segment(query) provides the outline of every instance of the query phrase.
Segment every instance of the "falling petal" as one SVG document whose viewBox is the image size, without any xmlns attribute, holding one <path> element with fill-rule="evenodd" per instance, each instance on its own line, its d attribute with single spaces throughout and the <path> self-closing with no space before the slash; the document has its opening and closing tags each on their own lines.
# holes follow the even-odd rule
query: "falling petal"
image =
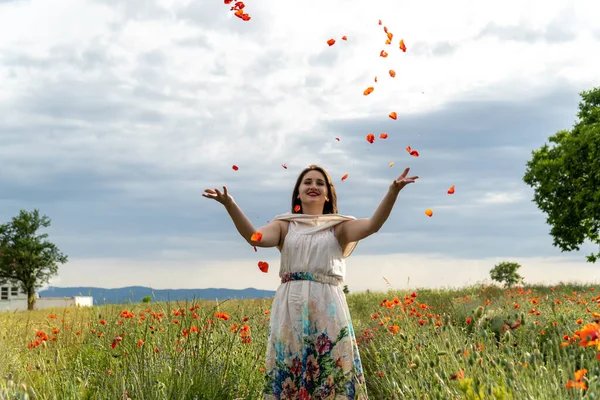
<svg viewBox="0 0 600 400">
<path fill-rule="evenodd" d="M 263 261 L 259 261 L 258 264 L 259 269 L 264 273 L 267 273 L 268 271 L 269 265 L 268 263 Z"/>
<path fill-rule="evenodd" d="M 379 18 L 378 23 L 378 25 L 382 25 L 382 22 Z"/>
<path fill-rule="evenodd" d="M 333 39 L 329 39 L 327 42 L 328 45 L 331 46 L 334 44 L 335 44 L 335 40 L 332 38 Z"/>
<path fill-rule="evenodd" d="M 386 133 L 382 133 L 378 136 L 382 139 L 384 139 L 388 138 L 388 134 Z"/>
<path fill-rule="evenodd" d="M 455 190 L 455 186 L 453 185 L 448 189 L 447 193 L 450 194 L 454 194 Z"/>
<path fill-rule="evenodd" d="M 385 52 L 385 50 L 381 50 L 380 55 L 380 56 L 384 58 L 388 56 L 388 54 L 389 53 Z"/>
<path fill-rule="evenodd" d="M 396 120 L 397 118 L 397 113 L 395 112 L 391 112 L 389 115 L 390 118 Z"/>
<path fill-rule="evenodd" d="M 366 139 L 368 142 L 373 143 L 374 143 L 375 139 L 375 138 L 374 134 L 370 133 L 368 135 L 367 133 Z"/>
<path fill-rule="evenodd" d="M 262 233 L 257 231 L 258 232 L 253 233 L 251 237 L 251 241 L 261 242 L 263 236 Z"/>
<path fill-rule="evenodd" d="M 429 217 L 431 217 L 433 215 L 433 211 L 431 209 L 427 209 L 425 212 L 425 214 Z"/>
<path fill-rule="evenodd" d="M 299 212 L 301 208 L 300 205 L 296 205 L 294 208 L 294 212 Z"/>
<path fill-rule="evenodd" d="M 363 94 L 366 96 L 370 94 L 374 91 L 374 87 L 368 87 L 368 88 L 364 90 Z"/>
<path fill-rule="evenodd" d="M 388 29 L 385 25 L 383 28 L 383 29 L 386 34 L 388 33 Z"/>
<path fill-rule="evenodd" d="M 286 164 L 282 164 L 282 167 L 285 169 L 287 169 L 287 165 Z"/>
<path fill-rule="evenodd" d="M 341 140 L 337 137 L 336 136 L 335 140 L 339 141 Z"/>
<path fill-rule="evenodd" d="M 239 169 L 237 165 L 233 165 L 232 168 L 233 170 L 237 171 Z"/>
<path fill-rule="evenodd" d="M 389 165 L 389 167 L 393 167 L 394 163 L 395 162 L 390 162 Z"/>
<path fill-rule="evenodd" d="M 413 156 L 418 157 L 419 155 L 418 151 L 414 150 L 413 150 L 409 145 L 406 149 L 409 154 Z"/>
<path fill-rule="evenodd" d="M 393 37 L 393 34 L 391 32 L 387 32 L 387 36 L 388 40 L 389 40 L 391 41 Z"/>
<path fill-rule="evenodd" d="M 342 40 L 347 41 L 347 36 L 343 35 L 345 36 L 342 36 Z"/>
<path fill-rule="evenodd" d="M 385 42 L 385 45 L 391 45 L 391 40 L 387 39 Z"/>
<path fill-rule="evenodd" d="M 393 70 L 389 70 L 389 74 L 393 79 L 396 75 L 396 72 Z"/>
<path fill-rule="evenodd" d="M 377 82 L 377 76 L 375 76 L 374 81 L 376 84 Z"/>
<path fill-rule="evenodd" d="M 348 174 L 346 174 L 340 179 L 343 181 L 348 178 Z"/>
<path fill-rule="evenodd" d="M 253 246 L 255 252 L 257 252 L 257 250 L 256 246 Z"/>
<path fill-rule="evenodd" d="M 404 52 L 406 52 L 407 49 L 403 40 L 404 39 L 401 39 L 399 44 L 399 48 Z"/>
</svg>

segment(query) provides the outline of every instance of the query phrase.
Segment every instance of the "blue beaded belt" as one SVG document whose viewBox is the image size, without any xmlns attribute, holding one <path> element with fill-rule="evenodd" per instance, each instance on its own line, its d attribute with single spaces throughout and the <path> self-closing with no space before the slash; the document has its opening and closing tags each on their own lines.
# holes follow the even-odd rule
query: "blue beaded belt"
<svg viewBox="0 0 600 400">
<path fill-rule="evenodd" d="M 285 283 L 290 281 L 305 280 L 323 283 L 333 285 L 341 285 L 343 280 L 335 276 L 319 274 L 310 272 L 295 272 L 291 273 L 283 274 L 281 278 L 281 283 Z"/>
</svg>

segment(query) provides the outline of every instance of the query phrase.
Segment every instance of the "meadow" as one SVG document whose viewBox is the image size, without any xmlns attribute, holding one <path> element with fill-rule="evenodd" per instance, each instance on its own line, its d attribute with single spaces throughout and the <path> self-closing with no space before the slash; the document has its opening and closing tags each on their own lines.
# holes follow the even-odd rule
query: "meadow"
<svg viewBox="0 0 600 400">
<path fill-rule="evenodd" d="M 478 285 L 457 289 L 349 293 L 347 297 L 371 399 L 600 399 L 599 371 L 600 295 L 591 285 L 561 284 L 554 287 L 528 286 L 508 289 L 489 285 Z M 260 399 L 264 376 L 264 363 L 271 299 L 254 300 L 194 301 L 183 303 L 147 303 L 7 313 L 0 312 L 0 399 Z"/>
</svg>

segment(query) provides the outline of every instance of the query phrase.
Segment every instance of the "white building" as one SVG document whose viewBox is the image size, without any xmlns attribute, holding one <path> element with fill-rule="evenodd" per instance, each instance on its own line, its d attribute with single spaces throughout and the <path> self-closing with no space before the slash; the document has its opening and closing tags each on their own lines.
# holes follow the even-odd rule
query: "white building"
<svg viewBox="0 0 600 400">
<path fill-rule="evenodd" d="M 5 283 L 0 286 L 0 311 L 14 311 L 27 310 L 27 294 L 17 286 L 14 286 L 9 283 Z M 60 308 L 79 306 L 93 306 L 93 296 L 76 296 L 68 298 L 69 297 L 41 297 L 36 293 L 35 309 Z"/>
</svg>

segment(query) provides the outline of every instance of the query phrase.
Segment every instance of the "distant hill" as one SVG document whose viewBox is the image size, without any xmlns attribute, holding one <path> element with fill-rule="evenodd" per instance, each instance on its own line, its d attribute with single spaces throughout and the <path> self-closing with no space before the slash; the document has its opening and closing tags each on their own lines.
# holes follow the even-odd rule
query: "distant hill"
<svg viewBox="0 0 600 400">
<path fill-rule="evenodd" d="M 223 301 L 227 299 L 246 299 L 271 298 L 275 295 L 275 291 L 261 290 L 249 288 L 239 290 L 220 288 L 196 289 L 153 289 L 149 287 L 133 286 L 111 289 L 91 287 L 55 287 L 51 286 L 46 289 L 38 292 L 40 297 L 62 297 L 85 296 L 93 296 L 94 304 L 114 304 L 137 303 L 142 301 L 145 296 L 151 296 L 153 302 L 166 301 L 181 301 L 198 299 Z"/>
</svg>

